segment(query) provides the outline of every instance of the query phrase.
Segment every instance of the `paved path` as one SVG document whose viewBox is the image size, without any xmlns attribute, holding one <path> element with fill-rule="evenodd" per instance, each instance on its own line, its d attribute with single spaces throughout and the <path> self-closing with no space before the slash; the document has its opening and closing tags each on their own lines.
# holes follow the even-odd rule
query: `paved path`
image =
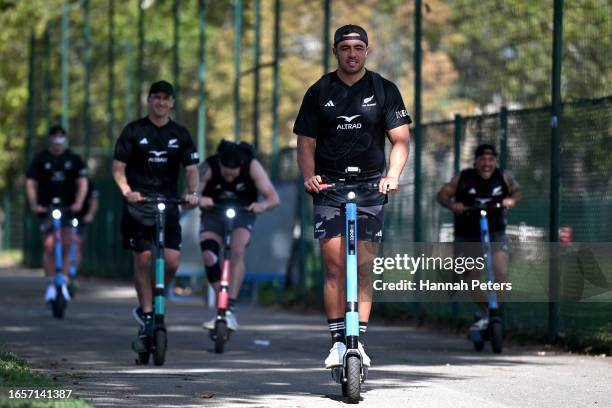
<svg viewBox="0 0 612 408">
<path fill-rule="evenodd" d="M 29 361 L 32 366 L 54 376 L 77 395 L 98 407 L 216 407 L 223 406 L 266 407 L 339 407 L 343 405 L 339 387 L 321 365 L 329 344 L 324 317 L 282 312 L 274 309 L 240 308 L 238 312 L 241 329 L 230 341 L 223 355 L 212 353 L 212 343 L 199 325 L 212 314 L 198 303 L 177 302 L 169 305 L 169 348 L 164 367 L 137 366 L 129 343 L 137 328 L 129 312 L 135 303 L 134 290 L 127 285 L 96 281 L 83 281 L 79 298 L 68 308 L 65 320 L 54 320 L 42 302 L 42 280 L 40 271 L 0 269 L 0 343 Z M 407 327 L 387 327 L 374 323 L 368 333 L 368 350 L 373 362 L 360 406 L 381 408 L 402 407 L 522 407 L 612 407 L 612 359 L 546 352 L 533 348 L 507 348 L 502 356 L 494 356 L 489 351 L 477 355 L 465 338 L 431 333 L 427 330 Z M 271 341 L 269 346 L 255 345 L 257 339 Z"/>
</svg>

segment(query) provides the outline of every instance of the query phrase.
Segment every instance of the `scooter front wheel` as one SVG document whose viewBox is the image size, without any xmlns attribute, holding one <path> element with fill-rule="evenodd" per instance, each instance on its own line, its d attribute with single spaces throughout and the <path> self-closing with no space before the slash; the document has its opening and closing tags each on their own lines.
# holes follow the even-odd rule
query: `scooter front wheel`
<svg viewBox="0 0 612 408">
<path fill-rule="evenodd" d="M 165 357 L 167 346 L 167 334 L 165 329 L 159 329 L 154 331 L 154 347 L 153 356 L 154 364 L 158 366 L 163 365 L 165 361 Z"/>
<path fill-rule="evenodd" d="M 223 353 L 225 341 L 227 336 L 227 323 L 222 320 L 217 320 L 215 324 L 215 353 Z"/>
<path fill-rule="evenodd" d="M 52 312 L 54 317 L 60 319 L 64 318 L 64 313 L 66 306 L 66 300 L 63 295 L 62 289 L 59 285 L 57 288 L 57 294 L 55 300 L 51 301 L 52 307 Z"/>
<path fill-rule="evenodd" d="M 346 360 L 346 381 L 345 386 L 343 383 L 343 396 L 344 394 L 344 387 L 346 386 L 346 396 L 349 403 L 354 404 L 358 403 L 360 399 L 361 383 L 361 363 L 359 358 L 354 355 L 350 355 Z"/>
</svg>

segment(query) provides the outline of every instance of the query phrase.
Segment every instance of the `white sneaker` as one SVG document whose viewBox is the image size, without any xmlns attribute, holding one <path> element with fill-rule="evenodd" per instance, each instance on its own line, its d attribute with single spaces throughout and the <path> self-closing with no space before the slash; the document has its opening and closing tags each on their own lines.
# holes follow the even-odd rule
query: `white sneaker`
<svg viewBox="0 0 612 408">
<path fill-rule="evenodd" d="M 55 285 L 51 283 L 52 284 L 48 284 L 45 293 L 45 302 L 47 303 L 51 301 L 55 300 L 57 293 Z"/>
<path fill-rule="evenodd" d="M 368 367 L 370 367 L 371 360 L 369 356 L 366 354 L 362 343 L 360 341 L 358 344 L 358 350 L 360 353 L 362 358 L 362 362 L 363 366 Z"/>
<path fill-rule="evenodd" d="M 70 301 L 71 299 L 70 293 L 67 285 L 65 284 L 64 283 L 61 287 L 62 294 L 64 298 L 66 301 Z"/>
<path fill-rule="evenodd" d="M 236 331 L 238 328 L 238 324 L 235 316 L 232 312 L 228 310 L 225 317 L 227 323 L 227 327 L 229 330 Z M 217 317 L 216 316 L 214 317 L 208 321 L 204 322 L 202 325 L 203 328 L 209 330 L 214 330 L 216 321 L 217 321 Z"/>
<path fill-rule="evenodd" d="M 202 322 L 202 327 L 205 329 L 210 330 L 214 330 L 215 323 L 217 319 L 216 316 L 211 319 L 210 320 L 203 323 Z"/>
<path fill-rule="evenodd" d="M 481 318 L 481 319 L 477 321 L 471 326 L 469 330 L 472 331 L 481 331 L 487 329 L 489 321 L 488 322 L 488 318 Z"/>
<path fill-rule="evenodd" d="M 342 366 L 344 356 L 346 352 L 346 345 L 341 342 L 335 342 L 330 350 L 328 357 L 325 360 L 325 368 L 330 368 L 338 366 Z"/>
<path fill-rule="evenodd" d="M 236 317 L 234 313 L 228 310 L 226 313 L 226 316 L 227 326 L 229 330 L 235 331 L 238 329 L 238 325 Z"/>
</svg>

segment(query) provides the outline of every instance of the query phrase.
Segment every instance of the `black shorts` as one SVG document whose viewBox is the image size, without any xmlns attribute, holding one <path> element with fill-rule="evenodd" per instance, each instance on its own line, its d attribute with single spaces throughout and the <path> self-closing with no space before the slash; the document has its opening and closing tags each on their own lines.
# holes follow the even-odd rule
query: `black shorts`
<svg viewBox="0 0 612 408">
<path fill-rule="evenodd" d="M 225 233 L 226 217 L 222 212 L 216 211 L 210 211 L 202 210 L 200 222 L 200 233 L 207 232 L 212 232 L 224 238 Z M 232 223 L 232 231 L 238 228 L 245 228 L 250 232 L 253 228 L 256 216 L 253 213 L 244 211 L 237 211 Z"/>
<path fill-rule="evenodd" d="M 470 256 L 473 255 L 482 256 L 482 246 L 476 244 L 481 242 L 480 236 L 459 236 L 455 235 L 455 251 L 456 255 Z M 508 240 L 505 231 L 498 231 L 496 232 L 490 232 L 491 251 L 494 252 L 503 251 L 507 253 L 509 252 L 508 245 Z M 460 245 L 463 243 L 467 244 L 469 245 Z"/>
<path fill-rule="evenodd" d="M 40 224 L 40 231 L 43 236 L 53 233 L 53 220 L 50 216 L 46 215 L 40 215 L 38 216 Z M 66 217 L 61 218 L 61 225 L 62 229 L 67 228 L 72 228 L 71 222 L 72 218 Z"/>
<path fill-rule="evenodd" d="M 123 248 L 129 250 L 139 253 L 152 250 L 156 227 L 152 226 L 144 225 L 132 216 L 124 207 L 122 217 L 121 228 L 123 239 Z M 178 216 L 167 216 L 165 222 L 165 248 L 177 250 L 180 250 L 182 237 L 181 232 L 181 228 Z"/>
<path fill-rule="evenodd" d="M 340 206 L 334 206 L 314 205 L 314 239 L 323 239 L 344 236 L 346 233 L 345 208 Z M 383 205 L 369 206 L 357 207 L 357 240 L 380 243 L 383 237 L 384 215 L 384 209 Z"/>
<path fill-rule="evenodd" d="M 79 236 L 83 237 L 87 228 L 87 226 L 90 224 L 86 224 L 80 220 L 78 225 L 77 232 L 79 235 Z"/>
</svg>

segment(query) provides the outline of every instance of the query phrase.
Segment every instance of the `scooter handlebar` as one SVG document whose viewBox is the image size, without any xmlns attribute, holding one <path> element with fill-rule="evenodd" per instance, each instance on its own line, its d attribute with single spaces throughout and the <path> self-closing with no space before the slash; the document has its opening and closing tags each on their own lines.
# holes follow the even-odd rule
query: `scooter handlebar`
<svg viewBox="0 0 612 408">
<path fill-rule="evenodd" d="M 173 204 L 177 204 L 181 205 L 188 204 L 186 203 L 188 202 L 183 199 L 170 197 L 148 196 L 144 196 L 137 202 L 140 203 L 154 203 Z"/>
<path fill-rule="evenodd" d="M 321 183 L 319 186 L 319 191 L 341 191 L 352 190 L 379 191 L 379 184 L 374 182 L 336 182 L 334 183 Z M 311 188 L 306 188 L 307 193 L 316 193 L 316 191 Z"/>
<path fill-rule="evenodd" d="M 503 204 L 496 202 L 498 203 L 489 203 L 482 205 L 470 206 L 466 207 L 466 210 L 476 211 L 485 210 L 499 209 L 503 209 L 507 208 L 502 205 Z"/>
</svg>

